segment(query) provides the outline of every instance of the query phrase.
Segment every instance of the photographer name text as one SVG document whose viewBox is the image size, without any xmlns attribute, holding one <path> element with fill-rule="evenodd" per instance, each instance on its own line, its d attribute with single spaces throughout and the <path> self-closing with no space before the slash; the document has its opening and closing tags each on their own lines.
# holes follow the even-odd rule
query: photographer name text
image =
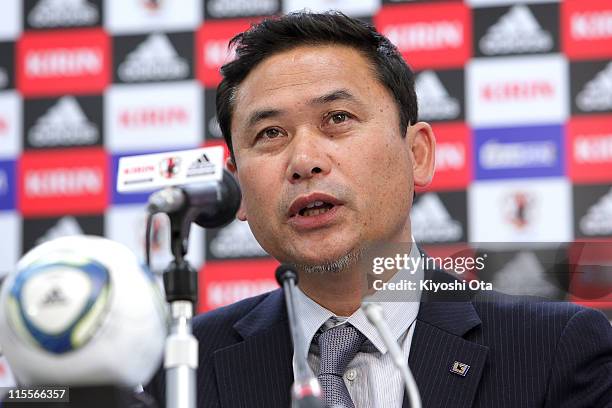
<svg viewBox="0 0 612 408">
<path fill-rule="evenodd" d="M 492 284 L 487 282 L 477 280 L 445 282 L 436 282 L 432 280 L 422 280 L 417 282 L 408 280 L 401 280 L 397 282 L 385 282 L 382 280 L 373 280 L 373 287 L 375 290 L 406 291 L 422 291 L 438 293 L 438 292 L 453 291 L 478 290 L 484 290 L 488 291 L 493 290 Z"/>
</svg>

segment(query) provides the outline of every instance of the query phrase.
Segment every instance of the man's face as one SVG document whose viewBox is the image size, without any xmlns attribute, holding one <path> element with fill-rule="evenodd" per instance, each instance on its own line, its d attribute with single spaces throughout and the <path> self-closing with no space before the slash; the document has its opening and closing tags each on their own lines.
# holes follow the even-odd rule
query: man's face
<svg viewBox="0 0 612 408">
<path fill-rule="evenodd" d="M 373 69 L 359 52 L 349 47 L 330 45 L 326 46 L 303 46 L 268 57 L 250 72 L 237 91 L 231 130 L 236 162 L 236 172 L 243 194 L 243 203 L 238 215 L 241 220 L 247 219 L 255 236 L 265 250 L 282 262 L 315 265 L 332 262 L 372 241 L 387 240 L 406 242 L 410 240 L 409 210 L 412 202 L 412 169 L 411 136 L 400 135 L 398 109 L 391 94 L 375 77 Z"/>
</svg>

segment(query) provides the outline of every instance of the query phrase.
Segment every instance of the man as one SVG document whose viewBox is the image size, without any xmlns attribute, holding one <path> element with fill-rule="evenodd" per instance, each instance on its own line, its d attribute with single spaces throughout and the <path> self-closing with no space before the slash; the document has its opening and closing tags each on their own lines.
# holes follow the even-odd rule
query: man
<svg viewBox="0 0 612 408">
<path fill-rule="evenodd" d="M 338 13 L 315 14 L 299 13 L 263 21 L 233 39 L 238 57 L 222 68 L 223 80 L 218 89 L 217 109 L 220 126 L 232 154 L 227 164 L 240 183 L 243 199 L 237 218 L 248 223 L 261 246 L 280 262 L 293 264 L 299 272 L 300 323 L 308 339 L 297 351 L 292 349 L 282 291 L 278 290 L 194 318 L 194 332 L 199 340 L 198 407 L 289 407 L 294 358 L 306 358 L 322 384 L 328 402 L 344 407 L 405 407 L 402 384 L 383 343 L 360 309 L 366 277 L 357 265 L 374 243 L 411 243 L 410 210 L 415 186 L 426 186 L 433 176 L 435 140 L 430 125 L 417 121 L 417 105 L 412 73 L 394 46 L 369 25 Z M 382 306 L 416 379 L 425 407 L 602 407 L 612 405 L 612 330 L 601 313 L 567 304 L 516 301 L 508 298 L 492 301 L 461 298 L 461 302 L 388 302 Z M 159 374 L 147 389 L 163 403 L 163 376 Z M 435 280 L 453 280 L 447 274 L 426 270 Z M 340 359 L 342 368 L 329 368 Z"/>
</svg>

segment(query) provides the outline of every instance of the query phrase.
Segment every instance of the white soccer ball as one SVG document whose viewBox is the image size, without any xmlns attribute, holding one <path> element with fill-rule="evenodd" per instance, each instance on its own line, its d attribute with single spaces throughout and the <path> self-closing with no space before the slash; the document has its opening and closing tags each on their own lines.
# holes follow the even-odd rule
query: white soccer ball
<svg viewBox="0 0 612 408">
<path fill-rule="evenodd" d="M 104 238 L 89 236 L 71 236 L 52 240 L 34 248 L 21 258 L 15 271 L 8 276 L 2 285 L 0 293 L 0 345 L 18 382 L 25 385 L 57 384 L 76 385 L 115 385 L 132 386 L 148 382 L 160 364 L 167 332 L 167 307 L 153 276 L 141 266 L 136 257 L 126 246 Z"/>
</svg>

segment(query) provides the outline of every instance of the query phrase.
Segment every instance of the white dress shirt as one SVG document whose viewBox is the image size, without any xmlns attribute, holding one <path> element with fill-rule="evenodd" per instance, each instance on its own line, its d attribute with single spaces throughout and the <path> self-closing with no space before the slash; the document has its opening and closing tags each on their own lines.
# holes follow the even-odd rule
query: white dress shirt
<svg viewBox="0 0 612 408">
<path fill-rule="evenodd" d="M 298 322 L 304 334 L 304 343 L 297 345 L 293 358 L 294 376 L 295 374 L 295 358 L 306 358 L 315 375 L 319 372 L 320 359 L 317 345 L 311 344 L 315 335 L 320 329 L 325 330 L 337 325 L 349 323 L 366 336 L 370 351 L 359 351 L 356 356 L 349 364 L 344 374 L 344 381 L 356 408 L 402 408 L 404 388 L 399 372 L 394 365 L 386 347 L 376 329 L 368 320 L 361 308 L 348 317 L 337 316 L 311 299 L 298 288 L 296 295 L 296 309 L 299 315 Z M 387 321 L 394 336 L 400 345 L 405 360 L 407 363 L 420 302 L 415 301 L 406 302 L 393 301 L 380 303 Z M 395 281 L 407 277 L 408 271 L 398 271 L 390 281 Z M 419 256 L 418 247 L 413 243 L 410 256 Z"/>
</svg>

